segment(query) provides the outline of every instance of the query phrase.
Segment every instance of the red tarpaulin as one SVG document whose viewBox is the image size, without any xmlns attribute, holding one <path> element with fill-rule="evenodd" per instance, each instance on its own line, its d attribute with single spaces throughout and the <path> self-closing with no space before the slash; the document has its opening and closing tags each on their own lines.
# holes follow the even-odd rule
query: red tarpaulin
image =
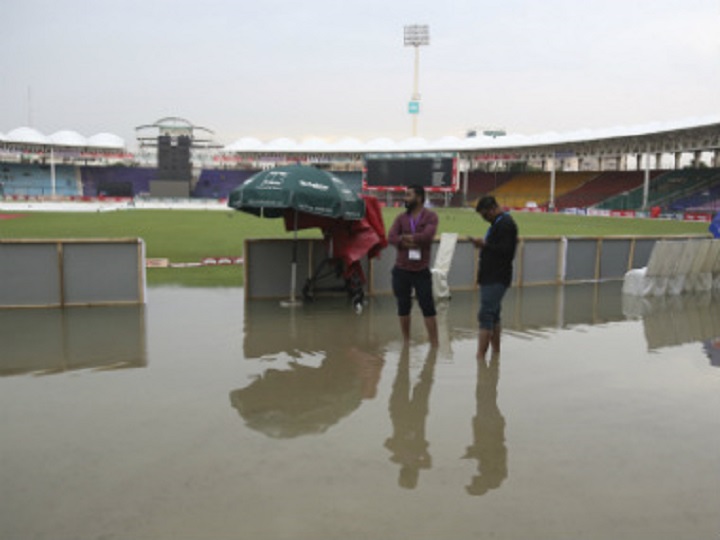
<svg viewBox="0 0 720 540">
<path fill-rule="evenodd" d="M 387 239 L 380 204 L 375 197 L 362 195 L 366 208 L 365 216 L 359 220 L 351 221 L 322 217 L 300 212 L 297 217 L 297 230 L 317 227 L 323 231 L 328 249 L 328 257 L 340 259 L 344 262 L 346 277 L 351 272 L 350 267 L 361 260 L 366 255 L 370 258 L 377 257 L 382 250 L 387 246 Z M 286 230 L 293 231 L 295 223 L 294 212 L 290 210 L 285 213 L 284 219 Z"/>
</svg>

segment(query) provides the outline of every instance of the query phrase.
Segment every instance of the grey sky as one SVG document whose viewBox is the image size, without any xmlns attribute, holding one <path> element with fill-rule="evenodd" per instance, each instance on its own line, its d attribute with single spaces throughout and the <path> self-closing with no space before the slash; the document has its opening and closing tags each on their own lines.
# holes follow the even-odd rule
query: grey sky
<svg viewBox="0 0 720 540">
<path fill-rule="evenodd" d="M 430 24 L 431 45 L 421 49 L 420 90 L 423 98 L 418 135 L 428 138 L 463 134 L 468 127 L 504 127 L 510 132 L 526 134 L 655 122 L 715 114 L 720 110 L 720 6 L 719 0 L 488 0 L 484 1 L 274 0 L 266 1 L 176 0 L 6 0 L 1 4 L 0 59 L 0 133 L 28 124 L 28 91 L 31 87 L 33 126 L 45 134 L 71 128 L 86 136 L 108 130 L 133 143 L 135 126 L 176 115 L 214 130 L 220 143 L 229 143 L 242 136 L 338 139 L 344 136 L 405 138 L 411 135 L 411 120 L 406 111 L 412 88 L 413 52 L 402 44 L 404 24 Z"/>
</svg>

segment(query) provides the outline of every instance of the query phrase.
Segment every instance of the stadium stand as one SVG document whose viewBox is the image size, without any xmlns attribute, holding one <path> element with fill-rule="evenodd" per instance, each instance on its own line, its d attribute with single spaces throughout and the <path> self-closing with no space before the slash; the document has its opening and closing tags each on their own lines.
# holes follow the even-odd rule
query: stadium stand
<svg viewBox="0 0 720 540">
<path fill-rule="evenodd" d="M 191 194 L 195 198 L 205 198 L 222 199 L 227 198 L 230 192 L 236 187 L 240 185 L 258 171 L 254 170 L 203 169 L 197 182 Z"/>
<path fill-rule="evenodd" d="M 571 208 L 586 208 L 598 204 L 606 199 L 632 190 L 642 185 L 644 181 L 644 171 L 606 171 L 599 174 L 582 185 L 577 189 L 556 197 L 556 208 L 560 209 Z M 651 179 L 659 175 L 661 171 L 652 171 Z"/>
<path fill-rule="evenodd" d="M 667 171 L 651 180 L 648 196 L 648 206 L 654 206 L 669 207 L 674 200 L 686 197 L 698 191 L 707 189 L 716 181 L 720 180 L 720 170 L 716 169 L 682 169 L 684 170 Z M 599 204 L 597 208 L 616 210 L 634 210 L 641 209 L 643 205 L 643 185 L 640 186 L 626 193 L 608 199 Z"/>
<path fill-rule="evenodd" d="M 550 174 L 546 172 L 533 172 L 531 173 L 521 173 L 513 177 L 492 192 L 500 204 L 506 207 L 513 208 L 524 207 L 534 203 L 538 206 L 546 206 L 549 202 L 550 192 Z M 566 193 L 574 191 L 597 175 L 597 172 L 558 172 L 556 176 L 555 197 L 559 198 Z"/>
<path fill-rule="evenodd" d="M 150 193 L 150 181 L 157 178 L 157 169 L 153 168 L 125 167 L 81 167 L 82 195 L 88 197 L 106 196 L 121 197 L 134 197 L 140 195 L 146 195 Z"/>
<path fill-rule="evenodd" d="M 468 178 L 468 200 L 474 200 L 493 191 L 507 182 L 516 174 L 514 173 L 497 173 L 478 171 L 470 171 Z"/>
<path fill-rule="evenodd" d="M 468 175 L 467 205 L 474 208 L 479 198 L 490 193 L 499 186 L 511 179 L 515 173 L 504 172 L 498 173 L 479 171 L 470 171 Z M 453 194 L 450 204 L 455 207 L 463 206 L 464 196 L 462 189 L 462 177 L 460 183 L 460 188 L 457 192 Z"/>
<path fill-rule="evenodd" d="M 705 190 L 700 191 L 688 197 L 674 201 L 670 206 L 670 210 L 679 211 L 706 212 L 716 212 L 720 211 L 720 182 Z"/>
<path fill-rule="evenodd" d="M 673 211 L 684 211 L 688 210 L 697 211 L 716 211 L 720 209 L 720 170 L 713 181 L 707 186 L 702 186 L 690 195 L 673 200 L 669 205 L 669 209 Z"/>
<path fill-rule="evenodd" d="M 52 195 L 52 174 L 50 165 L 28 164 L 0 163 L 0 194 L 10 197 L 22 196 L 39 197 Z M 78 196 L 81 192 L 81 185 L 76 167 L 58 164 L 55 168 L 55 194 L 59 196 Z"/>
</svg>

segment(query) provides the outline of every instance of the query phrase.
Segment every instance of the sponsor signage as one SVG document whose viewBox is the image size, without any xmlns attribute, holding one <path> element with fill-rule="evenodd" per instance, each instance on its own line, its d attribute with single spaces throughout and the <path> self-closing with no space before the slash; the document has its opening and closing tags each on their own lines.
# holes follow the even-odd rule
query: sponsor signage
<svg viewBox="0 0 720 540">
<path fill-rule="evenodd" d="M 711 222 L 711 215 L 707 213 L 699 212 L 686 212 L 683 216 L 683 220 L 687 221 L 706 222 Z"/>
</svg>

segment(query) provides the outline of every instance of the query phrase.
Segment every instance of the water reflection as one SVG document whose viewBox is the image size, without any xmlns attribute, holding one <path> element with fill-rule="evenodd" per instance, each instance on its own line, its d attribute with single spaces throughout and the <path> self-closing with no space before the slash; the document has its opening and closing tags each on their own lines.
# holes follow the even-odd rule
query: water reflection
<svg viewBox="0 0 720 540">
<path fill-rule="evenodd" d="M 327 301 L 292 309 L 280 308 L 276 302 L 249 302 L 246 306 L 245 317 L 244 356 L 245 360 L 266 360 L 274 363 L 248 385 L 230 393 L 230 402 L 249 427 L 274 438 L 289 438 L 322 433 L 356 410 L 364 400 L 375 398 L 382 370 L 385 341 L 380 340 L 375 329 L 378 321 L 370 317 L 359 317 L 340 300 L 328 299 Z"/>
<path fill-rule="evenodd" d="M 23 374 L 50 374 L 83 369 L 119 369 L 147 366 L 146 341 L 145 306 L 131 306 L 54 308 L 44 309 L 0 310 L 0 342 L 2 346 L 0 357 L 0 376 Z"/>
<path fill-rule="evenodd" d="M 499 487 L 508 475 L 507 456 L 507 448 L 505 444 L 505 420 L 497 404 L 499 375 L 500 371 L 500 354 L 493 354 L 488 362 L 481 360 L 477 362 L 476 403 L 476 411 L 472 422 L 473 442 L 467 449 L 463 459 L 477 459 L 477 468 L 478 474 L 474 476 L 466 489 L 469 494 L 479 496 Z"/>
<path fill-rule="evenodd" d="M 397 321 L 393 311 L 384 310 L 381 302 L 374 302 L 362 316 L 357 316 L 346 304 L 345 299 L 325 298 L 316 303 L 290 309 L 280 307 L 277 302 L 261 301 L 248 302 L 245 307 L 243 353 L 245 360 L 273 360 L 285 355 L 297 359 L 308 356 L 348 350 L 354 348 L 380 355 L 388 343 L 396 339 L 398 334 Z"/>
<path fill-rule="evenodd" d="M 401 488 L 413 489 L 417 486 L 421 469 L 431 469 L 432 459 L 428 450 L 429 444 L 426 438 L 426 422 L 429 412 L 429 400 L 437 357 L 437 349 L 430 348 L 416 383 L 411 388 L 410 365 L 410 349 L 406 345 L 401 352 L 389 402 L 389 412 L 394 432 L 385 442 L 384 446 L 392 453 L 390 460 L 400 465 L 398 483 Z"/>
<path fill-rule="evenodd" d="M 624 320 L 625 316 L 622 309 L 621 296 L 622 282 L 611 281 L 599 283 L 587 283 L 559 286 L 546 286 L 515 288 L 509 289 L 503 303 L 503 329 L 526 334 L 581 325 L 595 325 Z"/>
<path fill-rule="evenodd" d="M 377 391 L 386 352 L 399 342 L 398 324 L 392 297 L 376 297 L 371 300 L 362 316 L 356 316 L 343 299 L 324 298 L 296 309 L 281 308 L 276 302 L 250 301 L 245 305 L 243 350 L 245 359 L 273 362 L 253 382 L 230 393 L 230 402 L 250 427 L 273 437 L 290 437 L 323 432 L 356 410 L 364 399 L 371 399 Z M 622 282 L 608 282 L 557 286 L 515 288 L 508 290 L 503 307 L 503 329 L 517 335 L 535 337 L 573 326 L 602 324 L 642 316 L 650 349 L 689 341 L 707 340 L 720 335 L 720 305 L 711 298 L 640 299 L 634 309 L 621 294 Z M 395 433 L 385 445 L 393 452 L 393 461 L 403 464 L 400 483 L 411 488 L 417 483 L 418 471 L 430 463 L 430 456 L 422 453 L 424 428 L 432 371 L 438 358 L 443 362 L 454 362 L 453 341 L 476 339 L 477 292 L 455 293 L 451 302 L 438 305 L 440 344 L 438 356 L 426 359 L 423 374 L 414 388 L 410 389 L 407 350 L 403 350 L 391 396 L 391 418 Z M 474 445 L 468 449 L 468 456 L 479 460 L 479 476 L 468 489 L 477 492 L 502 481 L 504 443 L 501 435 L 492 435 L 491 423 L 502 432 L 503 421 L 496 404 L 499 359 L 493 359 L 490 364 L 478 367 L 476 430 L 486 434 L 476 436 Z M 497 465 L 486 465 L 494 459 L 481 456 L 497 455 Z M 489 451 L 488 440 L 494 441 L 495 450 Z M 707 345 L 708 356 L 716 350 Z"/>
<path fill-rule="evenodd" d="M 255 360 L 262 372 L 244 387 L 230 392 L 230 402 L 250 428 L 276 439 L 323 433 L 359 409 L 363 401 L 376 397 L 386 356 L 392 357 L 400 347 L 398 324 L 392 297 L 378 297 L 371 300 L 362 316 L 356 316 L 341 299 L 325 299 L 298 309 L 283 309 L 275 302 L 249 302 L 245 308 L 244 359 Z M 553 332 L 581 325 L 596 325 L 641 317 L 649 349 L 690 342 L 705 342 L 705 351 L 714 365 L 720 364 L 720 305 L 712 295 L 653 299 L 624 299 L 619 282 L 510 289 L 504 302 L 503 328 L 523 338 L 549 337 Z M 478 301 L 476 292 L 455 293 L 451 302 L 438 306 L 440 348 L 429 349 L 415 381 L 413 377 L 411 351 L 418 351 L 417 344 L 402 348 L 391 385 L 388 410 L 393 433 L 383 442 L 392 462 L 399 466 L 397 485 L 406 489 L 417 489 L 422 471 L 432 468 L 433 460 L 425 429 L 431 407 L 429 402 L 437 364 L 466 362 L 456 351 L 467 351 L 467 344 L 458 342 L 477 339 L 476 316 Z M 498 406 L 500 356 L 492 356 L 488 362 L 471 361 L 477 366 L 471 442 L 462 458 L 476 460 L 478 469 L 465 486 L 466 493 L 477 497 L 500 487 L 508 476 L 508 451 L 505 435 L 505 419 Z M 425 336 L 421 328 L 412 335 Z"/>
<path fill-rule="evenodd" d="M 289 369 L 268 369 L 247 387 L 230 392 L 231 405 L 236 408 L 249 427 L 274 438 L 290 438 L 305 435 L 322 433 L 358 408 L 363 400 L 375 397 L 383 361 L 378 357 L 353 348 L 340 352 L 333 352 L 323 359 L 319 368 L 295 362 L 291 363 Z"/>
<path fill-rule="evenodd" d="M 406 359 L 395 377 L 402 350 L 392 298 L 373 298 L 365 314 L 357 318 L 345 303 L 322 302 L 293 311 L 267 305 L 241 305 L 238 291 L 159 288 L 151 291 L 147 315 L 149 367 L 106 376 L 0 377 L 0 452 L 2 463 L 0 538 L 311 538 L 332 538 L 341 529 L 354 538 L 473 538 L 491 530 L 496 538 L 716 538 L 720 382 L 716 368 L 709 368 L 701 344 L 647 353 L 642 320 L 563 330 L 578 321 L 607 322 L 617 315 L 623 298 L 610 287 L 576 286 L 518 290 L 506 312 L 506 328 L 518 321 L 516 335 L 508 336 L 498 362 L 479 366 L 475 360 L 477 295 L 456 293 L 447 308 L 447 337 L 452 340 L 452 357 L 428 358 L 424 332 L 410 347 L 409 381 Z M 10 312 L 0 320 L 0 360 L 25 354 L 61 356 L 49 365 L 72 364 L 59 349 L 77 350 L 76 338 L 97 340 L 104 364 L 123 344 L 121 324 L 89 320 L 80 323 L 57 323 L 60 311 Z M 293 438 L 276 439 L 249 427 L 228 400 L 231 391 L 251 387 L 256 401 L 254 422 L 271 417 L 278 401 L 290 398 L 298 412 L 275 412 L 312 427 Z M 390 461 L 399 451 L 383 444 L 408 432 L 413 433 L 415 462 Z M 397 487 L 402 468 L 416 475 L 415 489 Z M 109 311 L 91 307 L 80 314 L 103 320 Z M 24 370 L 48 369 L 48 363 L 19 366 Z M 718 343 L 706 338 L 711 356 Z M 706 366 L 681 360 L 693 356 Z M 281 421 L 267 432 L 281 433 Z M 33 318 L 22 326 L 15 317 Z M 143 326 L 131 333 L 144 338 Z M 536 297 L 544 306 L 527 305 Z"/>
<path fill-rule="evenodd" d="M 254 301 L 246 303 L 245 312 L 244 355 L 246 359 L 265 358 L 285 354 L 295 357 L 320 351 L 337 342 L 350 342 L 361 348 L 379 353 L 400 337 L 393 297 L 380 296 L 372 299 L 362 316 L 356 316 L 345 303 L 344 299 L 324 298 L 295 310 L 281 309 L 276 302 Z M 557 286 L 545 286 L 508 289 L 503 305 L 503 328 L 516 333 L 531 334 L 578 325 L 592 325 L 627 319 L 622 310 L 621 282 L 608 282 Z M 454 341 L 477 337 L 478 292 L 473 291 L 454 293 L 451 301 L 438 303 L 438 317 L 440 357 L 452 358 Z M 424 336 L 424 329 L 419 327 L 416 336 Z M 421 322 L 419 316 L 414 316 L 413 324 Z"/>
<path fill-rule="evenodd" d="M 643 298 L 624 295 L 622 299 L 624 314 L 630 318 L 642 318 L 645 336 L 649 350 L 653 350 L 695 342 L 703 342 L 706 353 L 712 365 L 717 365 L 717 344 L 720 337 L 720 298 L 716 291 L 699 294 L 688 294 L 673 296 L 651 297 Z"/>
</svg>

